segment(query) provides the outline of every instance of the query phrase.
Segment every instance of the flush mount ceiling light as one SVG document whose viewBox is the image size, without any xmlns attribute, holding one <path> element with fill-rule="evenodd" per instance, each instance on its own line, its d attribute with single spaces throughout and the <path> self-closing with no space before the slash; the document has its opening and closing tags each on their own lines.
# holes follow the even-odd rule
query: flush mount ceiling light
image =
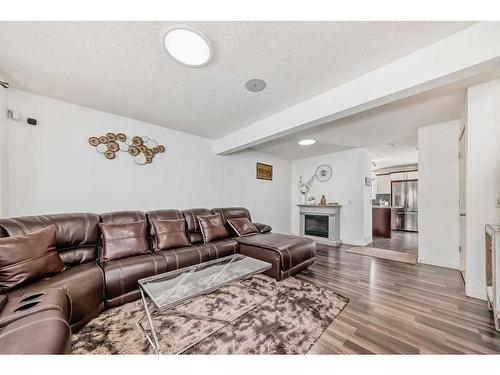
<svg viewBox="0 0 500 375">
<path fill-rule="evenodd" d="M 200 67 L 204 66 L 210 62 L 212 55 L 210 44 L 207 38 L 197 30 L 189 26 L 181 25 L 176 25 L 167 29 L 164 38 L 164 45 L 167 52 L 176 62 L 186 66 L 195 67 Z"/>
<path fill-rule="evenodd" d="M 316 143 L 316 140 L 312 139 L 303 139 L 305 140 L 301 140 L 297 143 L 302 146 L 307 146 L 312 145 Z"/>
</svg>

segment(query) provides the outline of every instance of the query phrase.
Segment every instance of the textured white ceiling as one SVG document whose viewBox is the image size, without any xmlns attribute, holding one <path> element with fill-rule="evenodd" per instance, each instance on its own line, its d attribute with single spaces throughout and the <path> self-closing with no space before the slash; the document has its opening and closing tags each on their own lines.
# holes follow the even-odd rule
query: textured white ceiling
<svg viewBox="0 0 500 375">
<path fill-rule="evenodd" d="M 214 60 L 204 68 L 189 68 L 176 64 L 166 55 L 162 43 L 162 34 L 172 22 L 0 22 L 0 70 L 14 87 L 50 97 L 211 138 L 217 138 L 232 132 L 410 53 L 471 25 L 471 22 L 185 22 L 201 30 L 209 39 L 214 49 Z M 260 93 L 251 93 L 244 89 L 245 82 L 252 78 L 263 78 L 267 83 L 267 89 Z"/>
<path fill-rule="evenodd" d="M 418 160 L 417 143 L 417 131 L 419 127 L 462 118 L 465 102 L 465 88 L 461 86 L 449 89 L 430 92 L 395 102 L 311 129 L 297 133 L 253 147 L 253 149 L 291 159 L 296 159 L 340 151 L 352 148 L 364 147 L 370 152 L 377 169 L 399 165 L 416 164 Z M 313 138 L 318 142 L 311 146 L 299 146 L 297 143 L 299 139 Z"/>
<path fill-rule="evenodd" d="M 372 156 L 372 160 L 376 165 L 375 169 L 414 164 L 418 162 L 418 128 L 424 126 L 460 119 L 463 119 L 466 113 L 466 91 L 468 87 L 484 82 L 500 78 L 500 67 L 495 67 L 489 71 L 469 77 L 435 89 L 378 107 L 319 126 L 289 135 L 252 147 L 252 149 L 283 157 L 292 160 L 342 151 L 348 149 L 363 147 L 367 149 Z M 312 139 L 317 141 L 313 146 L 299 146 L 297 142 L 302 139 Z"/>
</svg>

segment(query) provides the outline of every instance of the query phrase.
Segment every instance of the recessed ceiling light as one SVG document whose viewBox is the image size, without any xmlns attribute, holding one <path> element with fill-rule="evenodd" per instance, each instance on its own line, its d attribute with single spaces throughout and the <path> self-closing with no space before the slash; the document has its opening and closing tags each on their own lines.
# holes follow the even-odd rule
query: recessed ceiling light
<svg viewBox="0 0 500 375">
<path fill-rule="evenodd" d="M 297 143 L 302 146 L 307 146 L 312 145 L 316 143 L 316 140 L 312 139 L 303 139 L 305 140 L 301 140 Z"/>
<path fill-rule="evenodd" d="M 164 41 L 164 45 L 169 55 L 177 62 L 183 65 L 194 67 L 200 67 L 209 63 L 212 55 L 209 41 L 205 36 L 195 29 L 189 26 L 180 25 L 176 25 L 169 28 L 165 34 Z"/>
</svg>

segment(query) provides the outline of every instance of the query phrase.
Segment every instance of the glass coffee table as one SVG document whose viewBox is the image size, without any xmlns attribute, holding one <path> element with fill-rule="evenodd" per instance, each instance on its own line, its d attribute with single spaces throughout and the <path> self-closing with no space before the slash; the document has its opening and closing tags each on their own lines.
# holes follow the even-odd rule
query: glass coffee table
<svg viewBox="0 0 500 375">
<path fill-rule="evenodd" d="M 157 275 L 139 280 L 140 291 L 147 319 L 149 324 L 149 330 L 141 323 L 142 319 L 138 323 L 143 332 L 156 353 L 160 354 L 160 348 L 158 335 L 155 329 L 152 312 L 156 309 L 160 314 L 175 313 L 172 309 L 190 301 L 199 296 L 216 291 L 226 285 L 240 281 L 267 270 L 271 268 L 272 264 L 239 254 L 230 256 L 188 267 Z M 209 317 L 182 312 L 182 315 L 187 315 L 195 319 L 220 320 Z M 184 348 L 180 352 L 184 351 L 195 344 L 196 342 Z M 152 304 L 147 303 L 146 296 L 151 300 Z M 249 312 L 248 311 L 232 319 L 233 320 Z M 245 289 L 251 287 L 244 285 Z"/>
</svg>

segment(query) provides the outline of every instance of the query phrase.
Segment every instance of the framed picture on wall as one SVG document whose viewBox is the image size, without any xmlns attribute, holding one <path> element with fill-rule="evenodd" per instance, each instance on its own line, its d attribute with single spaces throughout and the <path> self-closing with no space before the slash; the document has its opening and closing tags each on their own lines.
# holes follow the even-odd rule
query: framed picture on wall
<svg viewBox="0 0 500 375">
<path fill-rule="evenodd" d="M 272 181 L 273 175 L 273 166 L 271 165 L 266 164 L 262 163 L 257 163 L 256 166 L 256 178 L 259 179 Z"/>
</svg>

